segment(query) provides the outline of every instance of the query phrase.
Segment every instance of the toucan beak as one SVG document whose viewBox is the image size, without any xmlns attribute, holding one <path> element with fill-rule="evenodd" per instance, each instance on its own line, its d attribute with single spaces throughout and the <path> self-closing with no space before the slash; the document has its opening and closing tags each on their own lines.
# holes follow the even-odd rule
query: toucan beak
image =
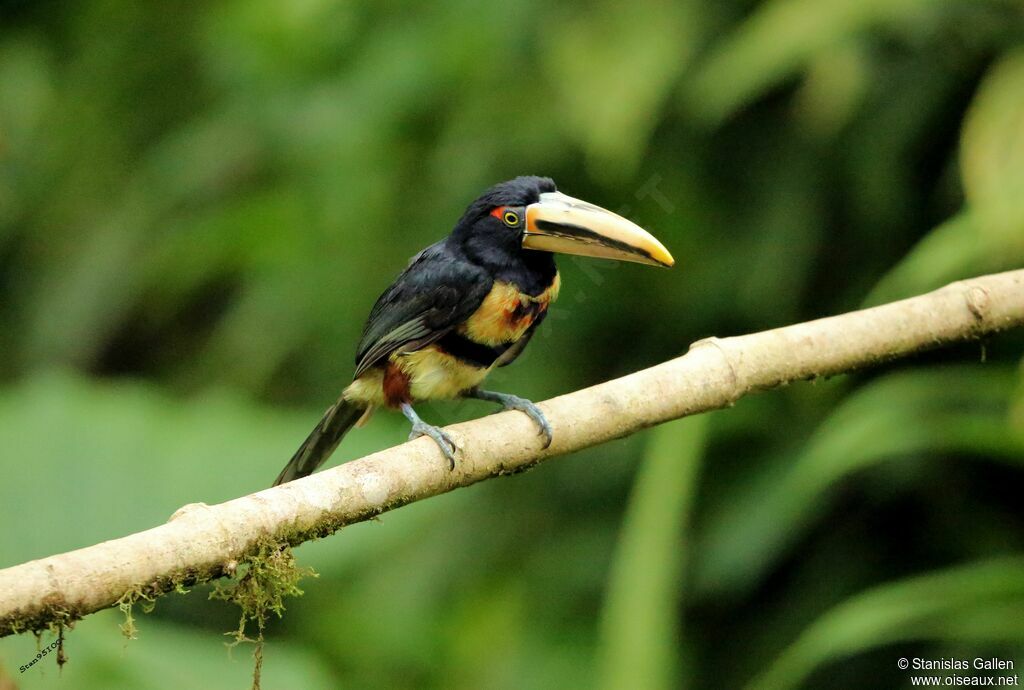
<svg viewBox="0 0 1024 690">
<path fill-rule="evenodd" d="M 526 207 L 526 228 L 522 242 L 523 248 L 578 255 L 621 260 L 665 267 L 672 267 L 675 261 L 668 250 L 653 236 L 632 222 L 610 211 L 558 192 L 541 193 L 539 201 Z"/>
</svg>

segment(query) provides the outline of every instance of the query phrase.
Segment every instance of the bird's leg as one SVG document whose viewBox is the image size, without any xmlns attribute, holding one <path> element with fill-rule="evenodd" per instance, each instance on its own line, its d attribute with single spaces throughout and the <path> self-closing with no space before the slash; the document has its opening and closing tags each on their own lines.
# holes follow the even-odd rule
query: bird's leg
<svg viewBox="0 0 1024 690">
<path fill-rule="evenodd" d="M 550 446 L 553 436 L 552 428 L 540 408 L 529 400 L 515 395 L 483 390 L 475 388 L 465 393 L 465 397 L 469 397 L 501 404 L 504 409 L 522 411 L 532 419 L 540 428 L 540 433 L 545 438 L 544 448 Z"/>
<path fill-rule="evenodd" d="M 426 423 L 417 415 L 411 404 L 403 402 L 400 407 L 404 415 L 413 426 L 409 436 L 409 441 L 425 435 L 433 439 L 449 462 L 449 470 L 455 470 L 455 459 L 454 452 L 457 447 L 451 437 L 440 428 Z"/>
</svg>

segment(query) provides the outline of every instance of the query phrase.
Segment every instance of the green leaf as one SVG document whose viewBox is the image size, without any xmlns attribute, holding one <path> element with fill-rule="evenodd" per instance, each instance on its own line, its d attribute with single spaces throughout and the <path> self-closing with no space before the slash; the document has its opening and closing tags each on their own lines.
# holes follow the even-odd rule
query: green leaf
<svg viewBox="0 0 1024 690">
<path fill-rule="evenodd" d="M 878 647 L 905 641 L 971 642 L 976 653 L 977 645 L 1005 643 L 1024 644 L 1024 557 L 1016 556 L 982 561 L 883 585 L 852 597 L 828 611 L 806 629 L 749 687 L 761 690 L 779 690 L 798 687 L 816 670 L 826 665 Z"/>
<path fill-rule="evenodd" d="M 4 520 L 0 526 L 0 568 L 118 537 L 162 523 L 179 507 L 193 502 L 218 503 L 267 487 L 318 417 L 319 411 L 281 412 L 262 407 L 230 393 L 213 391 L 189 399 L 177 400 L 141 383 L 98 384 L 57 372 L 34 376 L 16 387 L 0 390 L 0 448 L 4 449 L 8 480 L 0 484 L 0 505 L 25 507 L 16 520 Z M 403 437 L 389 434 L 388 415 L 381 421 L 352 435 L 332 462 L 359 456 Z"/>
<path fill-rule="evenodd" d="M 1019 267 L 1024 261 L 1024 49 L 1010 53 L 990 69 L 973 100 L 965 121 L 960 149 L 960 162 L 967 207 L 956 216 L 932 231 L 881 279 L 866 301 L 869 306 L 931 290 L 949 282 L 981 274 Z"/>
<path fill-rule="evenodd" d="M 1020 229 L 1024 207 L 1024 48 L 1009 53 L 995 64 L 986 75 L 971 105 L 965 120 L 961 141 L 960 160 L 965 194 L 969 203 L 976 206 L 995 206 L 994 212 L 1000 212 L 1017 220 Z"/>
<path fill-rule="evenodd" d="M 684 93 L 688 107 L 694 114 L 708 122 L 719 122 L 782 81 L 793 76 L 818 56 L 847 43 L 875 26 L 905 22 L 929 4 L 924 0 L 774 0 L 761 5 L 705 58 Z M 853 73 L 843 77 L 858 78 Z"/>
<path fill-rule="evenodd" d="M 971 209 L 962 212 L 926 235 L 917 245 L 878 282 L 864 301 L 864 306 L 871 306 L 909 297 L 936 289 L 953 281 L 1018 267 L 1024 260 L 1024 229 L 1008 223 L 1000 223 L 994 216 Z"/>
<path fill-rule="evenodd" d="M 688 527 L 707 430 L 707 415 L 699 415 L 663 425 L 653 432 L 631 496 L 613 563 L 602 617 L 601 640 L 597 663 L 601 687 L 609 690 L 678 688 L 680 673 L 678 607 L 687 550 Z"/>
<path fill-rule="evenodd" d="M 585 13 L 574 13 L 541 24 L 544 40 L 544 65 L 557 87 L 556 94 L 568 134 L 578 139 L 588 155 L 588 161 L 595 176 L 620 180 L 634 171 L 676 78 L 684 68 L 695 48 L 700 22 L 699 6 L 691 1 L 642 0 L 628 4 L 605 2 Z"/>
<path fill-rule="evenodd" d="M 1007 409 L 1013 383 L 1012 375 L 1005 369 L 989 366 L 969 366 L 894 374 L 878 380 L 853 393 L 829 415 L 794 458 L 758 477 L 752 477 L 709 519 L 695 576 L 699 589 L 741 591 L 758 582 L 828 503 L 830 490 L 843 479 L 890 459 L 928 452 L 964 452 L 1005 459 L 1019 465 L 1024 458 L 1024 439 L 1009 432 Z"/>
</svg>

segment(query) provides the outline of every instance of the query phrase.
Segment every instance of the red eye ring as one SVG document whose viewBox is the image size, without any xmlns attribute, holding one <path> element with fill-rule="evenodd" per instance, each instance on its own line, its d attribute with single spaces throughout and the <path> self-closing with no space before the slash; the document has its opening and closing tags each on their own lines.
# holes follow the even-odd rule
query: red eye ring
<svg viewBox="0 0 1024 690">
<path fill-rule="evenodd" d="M 513 228 L 518 228 L 521 223 L 520 213 L 519 215 L 518 210 L 512 210 L 507 206 L 500 206 L 492 210 L 490 215 L 499 219 L 507 226 Z"/>
</svg>

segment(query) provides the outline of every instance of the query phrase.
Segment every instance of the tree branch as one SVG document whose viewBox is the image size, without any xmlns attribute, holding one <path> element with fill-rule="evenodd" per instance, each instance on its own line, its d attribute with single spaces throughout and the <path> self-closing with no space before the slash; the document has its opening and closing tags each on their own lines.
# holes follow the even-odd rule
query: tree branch
<svg viewBox="0 0 1024 690">
<path fill-rule="evenodd" d="M 515 411 L 448 427 L 461 449 L 457 468 L 452 472 L 431 439 L 418 439 L 291 483 L 217 505 L 192 504 L 177 511 L 167 524 L 119 539 L 0 570 L 0 636 L 67 622 L 110 606 L 132 591 L 149 595 L 225 575 L 269 538 L 295 545 L 400 506 L 496 476 L 520 471 L 544 460 L 624 436 L 644 428 L 687 415 L 728 406 L 748 393 L 799 380 L 838 374 L 955 341 L 963 341 L 1024 324 L 1024 269 L 958 282 L 928 294 L 869 309 L 744 336 L 700 340 L 683 356 L 633 374 L 547 401 L 541 406 L 554 428 L 554 443 L 545 451 L 531 419 Z"/>
</svg>

